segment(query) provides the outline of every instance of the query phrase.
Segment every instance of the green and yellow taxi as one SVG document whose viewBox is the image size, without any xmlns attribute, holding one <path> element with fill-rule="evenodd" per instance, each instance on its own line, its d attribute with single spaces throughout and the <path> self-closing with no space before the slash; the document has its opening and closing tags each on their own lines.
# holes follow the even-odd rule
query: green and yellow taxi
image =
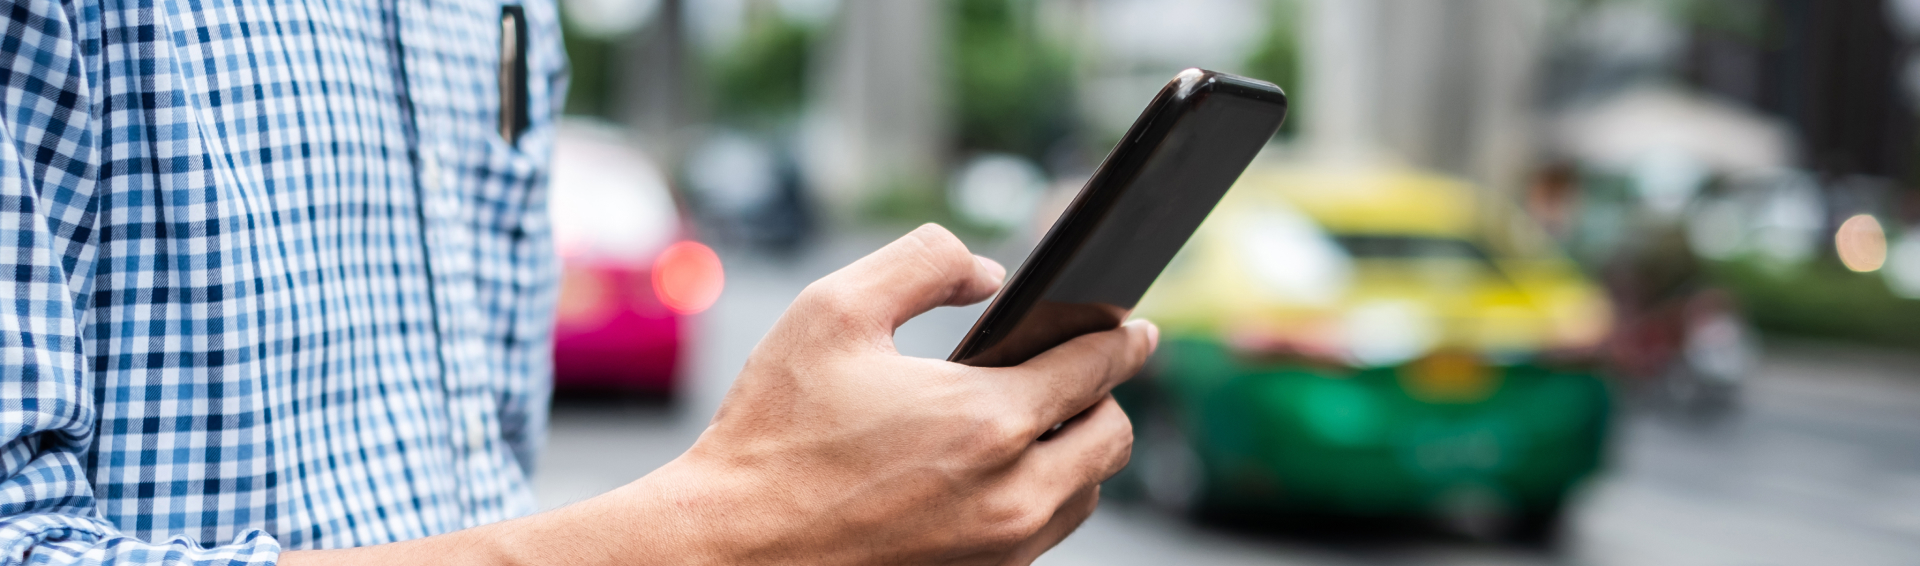
<svg viewBox="0 0 1920 566">
<path fill-rule="evenodd" d="M 1196 510 L 1281 515 L 1491 520 L 1512 536 L 1550 537 L 1570 492 L 1599 468 L 1609 427 L 1610 394 L 1589 361 L 1609 330 L 1609 308 L 1604 294 L 1504 199 L 1453 178 L 1408 170 L 1257 166 L 1247 172 L 1163 273 L 1135 311 L 1163 327 L 1163 342 L 1146 374 L 1115 393 L 1136 421 L 1136 457 L 1121 481 L 1157 502 Z"/>
</svg>

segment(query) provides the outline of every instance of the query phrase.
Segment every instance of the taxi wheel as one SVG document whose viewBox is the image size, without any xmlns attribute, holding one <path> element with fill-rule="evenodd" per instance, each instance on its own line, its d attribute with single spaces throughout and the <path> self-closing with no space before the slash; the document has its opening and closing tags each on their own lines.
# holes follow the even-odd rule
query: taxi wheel
<svg viewBox="0 0 1920 566">
<path fill-rule="evenodd" d="M 1556 502 L 1546 508 L 1523 513 L 1513 518 L 1506 528 L 1503 538 L 1509 542 L 1520 547 L 1545 551 L 1556 550 L 1562 541 L 1565 530 L 1565 508 L 1561 503 Z"/>
</svg>

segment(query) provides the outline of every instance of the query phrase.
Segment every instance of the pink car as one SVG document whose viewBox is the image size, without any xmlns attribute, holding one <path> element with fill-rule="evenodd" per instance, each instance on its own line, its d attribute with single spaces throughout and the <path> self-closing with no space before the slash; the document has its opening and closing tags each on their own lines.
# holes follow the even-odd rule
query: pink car
<svg viewBox="0 0 1920 566">
<path fill-rule="evenodd" d="M 681 368 L 691 316 L 714 304 L 724 285 L 724 273 L 716 253 L 691 238 L 691 230 L 664 177 L 647 156 L 627 143 L 618 131 L 590 124 L 563 121 L 557 139 L 549 202 L 563 268 L 554 344 L 555 387 L 623 391 L 673 394 Z"/>
</svg>

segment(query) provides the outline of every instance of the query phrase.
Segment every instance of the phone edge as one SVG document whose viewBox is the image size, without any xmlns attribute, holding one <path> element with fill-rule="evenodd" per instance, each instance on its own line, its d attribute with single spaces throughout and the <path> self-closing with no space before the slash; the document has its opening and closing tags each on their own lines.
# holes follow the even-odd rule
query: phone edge
<svg viewBox="0 0 1920 566">
<path fill-rule="evenodd" d="M 1279 105 L 1284 118 L 1290 110 L 1284 90 L 1270 82 L 1192 67 L 1178 74 L 1152 99 L 1116 146 L 1108 154 L 1073 199 L 1014 272 L 951 353 L 946 361 L 959 363 L 980 353 L 985 329 L 1000 322 L 1008 311 L 1024 312 L 1041 298 L 1030 287 L 1052 281 L 1071 258 L 1054 262 L 1053 254 L 1076 252 L 1079 245 L 1056 250 L 1061 238 L 1076 237 L 1082 242 L 1094 232 L 1105 215 L 1097 214 L 1083 220 L 1080 213 L 1090 206 L 1111 207 L 1119 195 L 1110 191 L 1093 192 L 1095 186 L 1113 186 L 1107 180 L 1115 175 L 1135 173 L 1147 163 L 1145 159 L 1134 160 L 1127 171 L 1109 169 L 1115 161 L 1143 148 L 1152 148 L 1172 130 L 1173 122 L 1162 123 L 1158 118 L 1165 115 L 1179 115 L 1179 105 L 1192 105 L 1216 92 Z M 1042 281 L 1036 281 L 1034 272 L 1040 269 L 1052 270 Z M 1092 222 L 1082 230 L 1071 221 Z M 1200 75 L 1189 81 L 1184 76 L 1196 72 Z"/>
</svg>

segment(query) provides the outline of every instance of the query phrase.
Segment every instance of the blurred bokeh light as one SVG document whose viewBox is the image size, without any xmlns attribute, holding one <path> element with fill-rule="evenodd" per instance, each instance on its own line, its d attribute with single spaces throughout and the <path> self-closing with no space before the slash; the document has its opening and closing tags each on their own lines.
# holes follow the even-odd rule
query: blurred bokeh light
<svg viewBox="0 0 1920 566">
<path fill-rule="evenodd" d="M 1884 231 L 1877 219 L 1870 215 L 1860 214 L 1849 218 L 1840 225 L 1835 234 L 1836 251 L 1841 262 L 1849 269 L 1856 272 L 1871 272 L 1879 270 L 1884 264 L 1887 258 L 1887 244 Z"/>
</svg>

